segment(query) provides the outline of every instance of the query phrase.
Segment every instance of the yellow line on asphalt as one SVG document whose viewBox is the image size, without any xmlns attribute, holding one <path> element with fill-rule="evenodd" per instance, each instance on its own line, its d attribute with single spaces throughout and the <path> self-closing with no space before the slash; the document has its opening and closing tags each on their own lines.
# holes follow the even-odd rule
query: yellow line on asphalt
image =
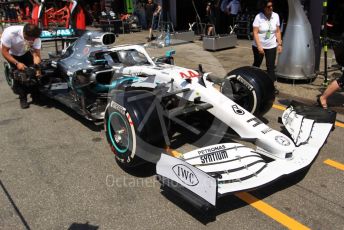
<svg viewBox="0 0 344 230">
<path fill-rule="evenodd" d="M 339 127 L 344 128 L 344 124 L 340 122 L 336 121 L 338 122 L 335 122 L 335 126 Z"/>
<path fill-rule="evenodd" d="M 286 110 L 286 107 L 284 106 L 273 104 L 273 108 L 284 111 Z"/>
<path fill-rule="evenodd" d="M 338 169 L 344 171 L 344 164 L 331 160 L 332 159 L 328 159 L 323 162 L 328 165 Z"/>
<path fill-rule="evenodd" d="M 284 111 L 286 110 L 286 107 L 285 106 L 273 104 L 272 108 L 273 107 L 275 109 L 281 110 Z M 344 128 L 344 123 L 336 121 L 335 124 L 335 126 L 339 127 Z"/>
<path fill-rule="evenodd" d="M 250 194 L 245 192 L 241 192 L 234 195 L 249 204 L 266 215 L 270 217 L 275 220 L 289 229 L 296 229 L 300 230 L 307 229 L 311 229 L 284 214 L 266 203 L 256 198 Z"/>
</svg>

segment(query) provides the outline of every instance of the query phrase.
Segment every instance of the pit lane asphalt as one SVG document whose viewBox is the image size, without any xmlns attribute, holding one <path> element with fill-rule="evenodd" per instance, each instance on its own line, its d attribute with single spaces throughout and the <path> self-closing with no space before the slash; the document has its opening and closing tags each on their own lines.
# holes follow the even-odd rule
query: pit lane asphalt
<svg viewBox="0 0 344 230">
<path fill-rule="evenodd" d="M 187 203 L 172 195 L 161 191 L 159 185 L 154 178 L 154 165 L 147 165 L 136 171 L 126 172 L 117 165 L 103 135 L 102 128 L 85 120 L 58 103 L 49 101 L 43 106 L 31 105 L 28 110 L 20 110 L 17 96 L 13 94 L 1 76 L 0 81 L 0 220 L 0 229 L 85 229 L 86 225 L 90 229 L 195 229 L 282 229 L 286 227 L 258 211 L 235 196 L 229 196 L 219 200 L 215 219 L 205 217 L 192 208 Z M 266 187 L 250 193 L 304 225 L 313 229 L 341 229 L 344 224 L 343 172 L 322 163 L 328 158 L 344 164 L 343 147 L 344 129 L 337 127 L 330 135 L 326 144 L 309 170 L 283 179 Z M 249 42 L 240 40 L 237 48 L 211 54 L 218 57 L 227 70 L 252 63 L 252 57 Z M 216 64 L 209 65 L 209 58 L 205 59 L 193 45 L 181 45 L 177 47 L 177 65 L 195 67 L 202 62 L 207 69 L 212 66 L 217 70 Z M 280 104 L 290 97 L 297 96 L 310 101 L 318 90 L 316 83 L 296 85 L 278 83 L 281 92 L 290 96 L 286 98 L 277 98 L 276 103 Z M 264 117 L 271 128 L 280 129 L 276 119 L 282 112 L 272 108 Z M 119 36 L 119 43 L 143 42 L 144 33 Z M 179 151 L 187 150 L 193 147 L 185 144 Z M 343 121 L 343 115 L 339 114 L 338 119 Z M 44 48 L 44 55 L 50 49 Z M 3 68 L 1 64 L 0 72 L 2 76 Z M 158 53 L 163 51 L 153 50 Z"/>
</svg>

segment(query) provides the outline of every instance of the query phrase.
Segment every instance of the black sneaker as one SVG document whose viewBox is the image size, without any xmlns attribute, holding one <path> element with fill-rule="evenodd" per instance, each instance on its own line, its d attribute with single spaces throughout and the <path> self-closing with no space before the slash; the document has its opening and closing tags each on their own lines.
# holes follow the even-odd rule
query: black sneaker
<svg viewBox="0 0 344 230">
<path fill-rule="evenodd" d="M 26 109 L 29 108 L 29 105 L 26 98 L 21 98 L 20 101 L 20 105 L 22 109 Z"/>
</svg>

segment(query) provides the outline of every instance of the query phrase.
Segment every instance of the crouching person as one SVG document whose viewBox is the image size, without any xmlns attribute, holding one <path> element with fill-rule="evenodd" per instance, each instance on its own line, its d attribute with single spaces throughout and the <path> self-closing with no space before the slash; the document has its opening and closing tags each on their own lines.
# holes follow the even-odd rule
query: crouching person
<svg viewBox="0 0 344 230">
<path fill-rule="evenodd" d="M 24 71 L 27 67 L 40 64 L 41 60 L 41 53 L 40 55 L 41 44 L 40 35 L 42 30 L 35 25 L 31 24 L 25 24 L 27 25 L 11 26 L 4 30 L 1 37 L 1 52 L 3 56 L 10 64 L 13 69 L 17 69 L 19 71 Z M 18 94 L 20 99 L 20 105 L 22 109 L 28 108 L 29 106 L 27 99 L 27 96 L 30 92 L 33 100 L 33 101 L 37 100 L 38 94 L 35 86 L 31 86 L 24 83 L 20 81 L 15 80 L 13 87 L 14 92 Z"/>
</svg>

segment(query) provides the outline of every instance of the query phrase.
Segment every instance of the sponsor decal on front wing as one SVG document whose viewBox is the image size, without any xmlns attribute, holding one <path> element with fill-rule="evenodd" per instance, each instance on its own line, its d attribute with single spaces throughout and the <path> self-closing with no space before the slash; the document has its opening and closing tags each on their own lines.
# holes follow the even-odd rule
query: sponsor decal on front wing
<svg viewBox="0 0 344 230">
<path fill-rule="evenodd" d="M 172 169 L 175 174 L 179 179 L 181 182 L 187 185 L 192 186 L 196 186 L 199 182 L 198 178 L 197 177 L 193 171 L 188 167 L 186 165 L 180 164 L 178 164 L 174 166 L 173 165 Z"/>
</svg>

